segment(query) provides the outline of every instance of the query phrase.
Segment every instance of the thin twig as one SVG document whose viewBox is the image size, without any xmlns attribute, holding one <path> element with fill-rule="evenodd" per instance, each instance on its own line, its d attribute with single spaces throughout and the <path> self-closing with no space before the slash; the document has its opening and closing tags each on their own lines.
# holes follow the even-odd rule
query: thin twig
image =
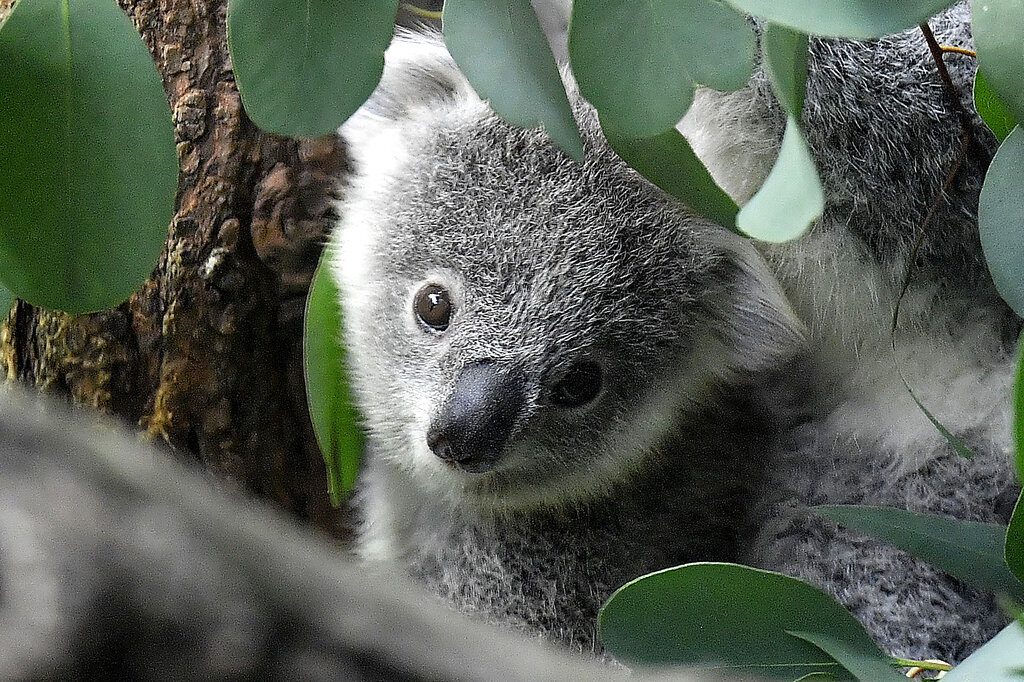
<svg viewBox="0 0 1024 682">
<path fill-rule="evenodd" d="M 943 49 L 938 43 L 928 23 L 923 23 L 919 27 L 924 36 L 935 63 L 946 92 L 962 126 L 972 136 L 972 117 L 964 106 L 943 59 Z"/>
<path fill-rule="evenodd" d="M 440 21 L 442 17 L 442 12 L 429 10 L 417 6 L 403 1 L 400 6 L 403 9 L 420 18 L 435 21 Z"/>
<path fill-rule="evenodd" d="M 977 58 L 977 53 L 972 50 L 955 46 L 941 45 L 940 48 L 943 54 L 955 54 L 962 55 L 974 58 Z"/>
</svg>

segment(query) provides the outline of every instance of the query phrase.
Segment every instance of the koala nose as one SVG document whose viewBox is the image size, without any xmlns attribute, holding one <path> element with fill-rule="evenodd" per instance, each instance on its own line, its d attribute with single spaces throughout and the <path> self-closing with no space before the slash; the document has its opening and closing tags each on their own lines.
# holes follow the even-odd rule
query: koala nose
<svg viewBox="0 0 1024 682">
<path fill-rule="evenodd" d="M 457 378 L 454 391 L 428 429 L 427 442 L 432 451 L 441 459 L 467 471 L 480 473 L 492 469 L 500 458 L 517 419 L 525 406 L 525 378 L 520 371 L 502 372 L 490 360 L 464 366 Z"/>
</svg>

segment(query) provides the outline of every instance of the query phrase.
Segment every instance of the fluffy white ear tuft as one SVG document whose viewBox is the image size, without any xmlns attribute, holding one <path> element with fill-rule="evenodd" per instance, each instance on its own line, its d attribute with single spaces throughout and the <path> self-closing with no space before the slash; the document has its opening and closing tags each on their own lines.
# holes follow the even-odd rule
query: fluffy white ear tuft
<svg viewBox="0 0 1024 682">
<path fill-rule="evenodd" d="M 807 329 L 797 316 L 780 284 L 765 260 L 749 240 L 730 234 L 724 234 L 726 250 L 734 269 L 723 298 L 718 325 L 720 335 L 732 354 L 731 363 L 733 369 L 742 372 L 757 372 L 772 368 L 792 357 L 804 345 Z"/>
<path fill-rule="evenodd" d="M 435 106 L 443 103 L 479 99 L 449 54 L 440 35 L 436 32 L 424 33 L 400 31 L 386 52 L 384 71 L 379 85 L 364 105 L 344 123 L 338 132 L 348 140 L 363 139 L 374 134 L 376 130 L 401 121 L 418 109 Z"/>
</svg>

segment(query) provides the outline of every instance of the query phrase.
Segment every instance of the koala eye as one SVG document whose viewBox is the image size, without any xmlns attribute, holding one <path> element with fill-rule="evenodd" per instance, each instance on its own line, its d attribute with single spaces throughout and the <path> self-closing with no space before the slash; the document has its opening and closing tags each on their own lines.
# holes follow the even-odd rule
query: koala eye
<svg viewBox="0 0 1024 682">
<path fill-rule="evenodd" d="M 558 407 L 569 408 L 581 407 L 594 400 L 601 391 L 602 383 L 602 368 L 597 362 L 584 361 L 572 365 L 567 373 L 552 389 L 550 395 L 550 401 Z"/>
<path fill-rule="evenodd" d="M 419 290 L 415 296 L 413 305 L 415 314 L 424 325 L 440 333 L 448 328 L 452 313 L 452 306 L 449 293 L 445 288 L 435 284 L 428 284 Z"/>
</svg>

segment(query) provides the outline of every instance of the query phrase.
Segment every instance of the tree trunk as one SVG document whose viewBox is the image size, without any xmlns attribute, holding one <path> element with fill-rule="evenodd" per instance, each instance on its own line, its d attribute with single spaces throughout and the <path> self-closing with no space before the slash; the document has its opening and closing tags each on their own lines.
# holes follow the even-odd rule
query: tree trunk
<svg viewBox="0 0 1024 682">
<path fill-rule="evenodd" d="M 151 278 L 129 301 L 112 311 L 82 316 L 48 312 L 18 301 L 0 338 L 0 358 L 9 377 L 121 417 L 227 480 L 263 497 L 335 534 L 343 533 L 343 515 L 329 507 L 325 470 L 307 416 L 301 360 L 301 324 L 306 292 L 331 220 L 333 188 L 345 162 L 335 137 L 299 142 L 261 133 L 246 117 L 235 85 L 225 39 L 225 0 L 118 0 L 144 38 L 159 68 L 173 112 L 180 165 L 178 201 L 164 251 Z M 5 18 L 14 0 L 0 0 L 0 22 Z"/>
</svg>

